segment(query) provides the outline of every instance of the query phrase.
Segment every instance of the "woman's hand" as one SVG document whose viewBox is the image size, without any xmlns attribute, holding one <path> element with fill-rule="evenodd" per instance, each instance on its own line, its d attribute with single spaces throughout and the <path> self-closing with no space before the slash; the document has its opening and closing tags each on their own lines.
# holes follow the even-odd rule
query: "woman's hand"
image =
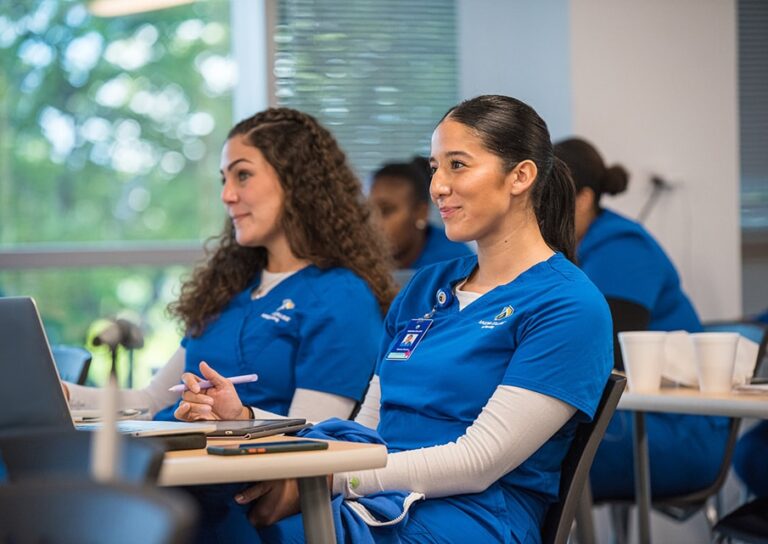
<svg viewBox="0 0 768 544">
<path fill-rule="evenodd" d="M 253 503 L 249 511 L 248 520 L 256 527 L 262 527 L 271 525 L 300 511 L 300 506 L 298 484 L 296 479 L 289 479 L 285 480 L 265 481 L 256 483 L 234 497 L 239 504 Z"/>
<path fill-rule="evenodd" d="M 212 369 L 207 363 L 201 361 L 199 368 L 203 377 L 212 383 L 212 387 L 202 390 L 199 383 L 202 379 L 190 373 L 183 373 L 182 380 L 188 389 L 183 394 L 181 403 L 174 413 L 175 417 L 180 420 L 192 421 L 203 420 L 225 420 L 250 419 L 250 411 L 244 407 L 232 383 Z"/>
</svg>

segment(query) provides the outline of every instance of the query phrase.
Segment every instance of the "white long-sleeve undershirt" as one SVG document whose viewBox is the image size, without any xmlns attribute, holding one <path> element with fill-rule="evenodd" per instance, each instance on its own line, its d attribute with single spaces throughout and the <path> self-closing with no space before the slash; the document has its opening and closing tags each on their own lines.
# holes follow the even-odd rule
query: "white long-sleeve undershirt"
<svg viewBox="0 0 768 544">
<path fill-rule="evenodd" d="M 522 388 L 500 385 L 496 390 L 478 417 L 465 433 L 455 441 L 443 445 L 389 454 L 386 467 L 381 469 L 335 474 L 334 479 L 334 492 L 353 498 L 387 490 L 407 490 L 423 493 L 427 498 L 431 498 L 483 491 L 500 478 L 521 464 L 553 436 L 575 414 L 575 408 L 555 398 Z M 378 378 L 374 377 L 357 421 L 367 426 L 378 422 L 378 409 L 381 395 Z"/>
<path fill-rule="evenodd" d="M 552 397 L 519 387 L 499 385 L 477 418 L 456 441 L 441 445 L 389 454 L 385 468 L 365 471 L 343 473 L 334 475 L 333 491 L 351 499 L 386 490 L 407 490 L 422 493 L 428 498 L 443 497 L 457 494 L 482 492 L 503 476 L 521 464 L 553 436 L 577 411 L 573 406 Z M 374 375 L 355 421 L 376 430 L 380 419 L 381 389 L 378 375 Z M 456 288 L 455 293 L 461 310 L 479 299 L 482 294 Z"/>
</svg>

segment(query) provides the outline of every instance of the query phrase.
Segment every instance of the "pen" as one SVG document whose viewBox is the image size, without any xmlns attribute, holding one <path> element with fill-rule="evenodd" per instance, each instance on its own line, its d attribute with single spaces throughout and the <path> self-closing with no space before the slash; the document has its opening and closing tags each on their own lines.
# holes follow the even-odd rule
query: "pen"
<svg viewBox="0 0 768 544">
<path fill-rule="evenodd" d="M 258 380 L 258 374 L 249 374 L 245 375 L 242 375 L 225 378 L 232 383 L 237 384 L 254 382 Z M 169 388 L 168 391 L 181 393 L 189 389 L 185 384 L 178 384 Z M 212 387 L 212 383 L 207 380 L 203 380 L 197 383 L 201 389 L 206 389 Z"/>
</svg>

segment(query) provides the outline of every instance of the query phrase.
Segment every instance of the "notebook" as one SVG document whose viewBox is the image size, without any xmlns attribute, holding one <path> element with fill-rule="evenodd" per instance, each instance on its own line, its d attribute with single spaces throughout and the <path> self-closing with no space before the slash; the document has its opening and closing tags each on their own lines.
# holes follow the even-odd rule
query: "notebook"
<svg viewBox="0 0 768 544">
<path fill-rule="evenodd" d="M 0 433 L 12 433 L 34 429 L 49 430 L 94 429 L 99 425 L 74 426 L 66 399 L 61 388 L 59 377 L 35 302 L 29 297 L 0 297 L 0 377 L 4 380 L 3 395 L 5 408 L 0 411 Z M 188 433 L 208 433 L 217 430 L 214 423 L 196 423 L 122 420 L 118 422 L 118 432 L 135 436 L 164 436 Z"/>
</svg>

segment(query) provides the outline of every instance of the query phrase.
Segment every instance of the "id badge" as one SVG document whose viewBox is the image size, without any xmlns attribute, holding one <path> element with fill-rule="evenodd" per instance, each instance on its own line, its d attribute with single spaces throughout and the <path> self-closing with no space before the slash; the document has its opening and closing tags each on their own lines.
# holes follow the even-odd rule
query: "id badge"
<svg viewBox="0 0 768 544">
<path fill-rule="evenodd" d="M 408 360 L 422 339 L 433 322 L 433 319 L 423 318 L 417 318 L 409 321 L 405 329 L 399 336 L 394 348 L 386 356 L 386 360 Z"/>
</svg>

